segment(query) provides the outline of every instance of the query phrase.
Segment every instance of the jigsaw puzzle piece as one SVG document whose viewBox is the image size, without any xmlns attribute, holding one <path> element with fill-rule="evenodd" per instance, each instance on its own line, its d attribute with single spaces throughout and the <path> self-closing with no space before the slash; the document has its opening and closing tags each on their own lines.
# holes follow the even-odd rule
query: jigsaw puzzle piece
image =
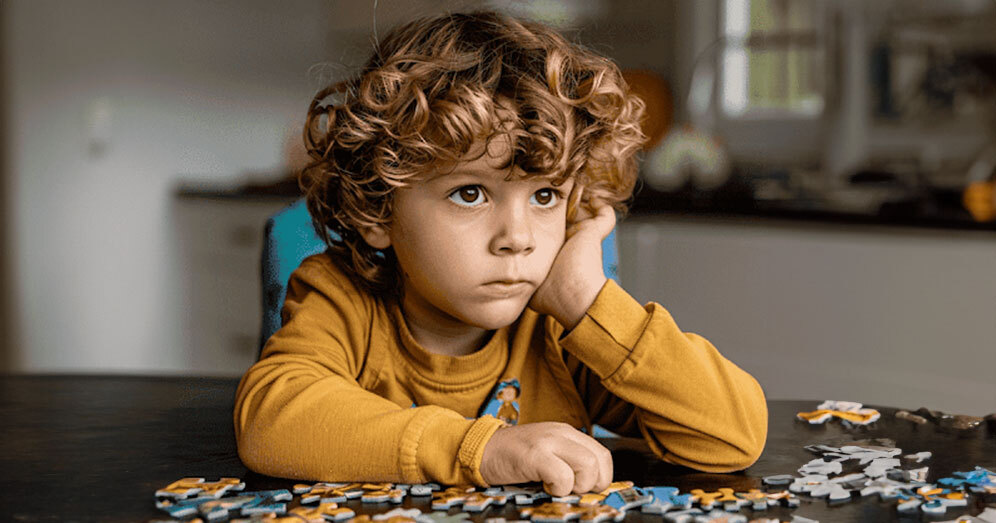
<svg viewBox="0 0 996 523">
<path fill-rule="evenodd" d="M 437 511 L 427 514 L 423 514 L 417 518 L 417 523 L 460 523 L 468 521 L 470 518 L 469 514 L 462 512 L 450 516 L 447 512 Z"/>
<path fill-rule="evenodd" d="M 899 498 L 902 491 L 912 488 L 911 484 L 896 481 L 884 478 L 870 480 L 860 491 L 861 497 L 878 494 L 881 500 L 889 500 Z"/>
<path fill-rule="evenodd" d="M 373 516 L 373 521 L 386 521 L 390 523 L 415 523 L 422 514 L 422 512 L 417 508 L 404 509 L 402 508 L 396 508 L 385 513 L 379 514 Z"/>
<path fill-rule="evenodd" d="M 769 504 L 776 504 L 780 503 L 791 508 L 797 508 L 800 504 L 800 499 L 793 493 L 787 490 L 782 491 L 765 493 L 767 494 L 769 500 Z"/>
<path fill-rule="evenodd" d="M 833 412 L 829 410 L 818 410 L 814 411 L 797 413 L 797 418 L 812 424 L 822 424 L 833 418 Z"/>
<path fill-rule="evenodd" d="M 527 507 L 520 510 L 520 517 L 531 519 L 534 523 L 561 523 L 580 518 L 584 511 L 592 507 L 580 507 L 564 503 L 548 502 L 536 507 Z"/>
<path fill-rule="evenodd" d="M 762 482 L 766 485 L 777 486 L 790 484 L 795 478 L 795 476 L 788 474 L 777 475 L 767 476 L 762 478 Z"/>
<path fill-rule="evenodd" d="M 309 494 L 313 494 L 320 488 L 323 490 L 320 499 L 322 503 L 331 502 L 340 503 L 344 503 L 351 499 L 355 499 L 360 497 L 364 494 L 365 490 L 362 483 L 323 483 L 321 488 L 317 485 Z"/>
<path fill-rule="evenodd" d="M 433 483 L 429 483 L 425 484 L 419 484 L 411 485 L 410 489 L 408 490 L 410 495 L 415 496 L 430 496 L 433 492 L 441 489 L 440 485 Z"/>
<path fill-rule="evenodd" d="M 286 512 L 286 502 L 293 500 L 293 495 L 290 490 L 283 489 L 265 491 L 245 492 L 242 496 L 250 496 L 254 497 L 253 501 L 241 506 L 241 511 L 242 515 L 264 514 L 268 513 L 283 514 Z"/>
<path fill-rule="evenodd" d="M 692 502 L 692 494 L 679 495 L 679 488 L 671 487 L 648 487 L 643 490 L 650 493 L 653 497 L 650 502 L 641 506 L 641 512 L 655 514 L 661 514 L 674 509 L 686 509 L 691 508 Z"/>
<path fill-rule="evenodd" d="M 231 512 L 236 511 L 247 505 L 256 501 L 257 497 L 253 495 L 240 495 L 242 496 L 227 497 L 211 500 L 201 504 L 198 507 L 198 512 L 210 521 L 228 518 Z"/>
<path fill-rule="evenodd" d="M 653 494 L 646 491 L 638 487 L 631 487 L 619 490 L 611 493 L 601 502 L 618 510 L 624 512 L 632 508 L 640 506 L 653 501 Z"/>
<path fill-rule="evenodd" d="M 475 489 L 469 486 L 454 486 L 432 494 L 432 498 L 431 506 L 433 510 L 447 510 L 455 506 L 462 504 Z"/>
<path fill-rule="evenodd" d="M 515 504 L 520 505 L 530 505 L 540 501 L 543 501 L 551 499 L 551 495 L 541 489 L 521 489 L 523 491 L 514 495 Z"/>
<path fill-rule="evenodd" d="M 190 498 L 188 499 L 171 499 L 157 500 L 156 507 L 170 514 L 171 518 L 182 519 L 198 513 L 200 505 L 211 501 L 216 501 L 212 498 Z"/>
<path fill-rule="evenodd" d="M 578 504 L 581 506 L 590 506 L 599 504 L 611 493 L 621 490 L 634 487 L 634 483 L 631 481 L 612 482 L 607 488 L 598 493 L 589 493 L 585 494 L 579 499 Z"/>
<path fill-rule="evenodd" d="M 808 475 L 796 479 L 789 487 L 790 491 L 796 493 L 806 493 L 813 497 L 828 497 L 831 502 L 839 502 L 849 500 L 851 496 L 849 491 L 845 489 L 838 483 L 834 483 L 825 475 Z"/>
<path fill-rule="evenodd" d="M 580 518 L 581 523 L 600 523 L 608 520 L 619 522 L 625 519 L 625 512 L 619 510 L 607 505 L 592 505 L 594 506 L 581 507 L 583 511 Z"/>
<path fill-rule="evenodd" d="M 500 506 L 504 506 L 507 502 L 507 496 L 501 495 L 489 495 L 485 492 L 472 492 L 463 502 L 463 510 L 470 512 L 482 512 L 491 505 Z"/>
<path fill-rule="evenodd" d="M 769 506 L 777 503 L 777 501 L 771 500 L 767 494 L 757 489 L 751 489 L 747 492 L 743 493 L 737 493 L 737 496 L 741 498 L 755 511 L 761 511 L 766 510 Z"/>
<path fill-rule="evenodd" d="M 339 521 L 351 518 L 356 515 L 351 509 L 345 508 L 339 508 L 336 503 L 322 503 L 313 507 L 298 506 L 289 511 L 289 515 L 294 517 L 303 519 L 309 522 Z"/>
<path fill-rule="evenodd" d="M 824 475 L 828 476 L 834 474 L 839 474 L 842 470 L 842 466 L 840 461 L 834 461 L 828 462 L 821 458 L 812 460 L 798 469 L 798 473 L 805 475 Z"/>
<path fill-rule="evenodd" d="M 704 512 L 697 508 L 691 508 L 683 510 L 665 513 L 663 518 L 667 521 L 674 523 L 686 523 L 693 522 L 695 517 L 705 514 Z"/>
<path fill-rule="evenodd" d="M 897 481 L 916 482 L 922 483 L 926 481 L 929 470 L 929 467 L 924 467 L 922 468 L 905 470 L 896 468 L 888 470 L 886 474 L 887 478 Z"/>
<path fill-rule="evenodd" d="M 200 492 L 205 481 L 204 478 L 190 477 L 185 477 L 173 482 L 165 488 L 156 491 L 155 495 L 158 497 L 167 497 L 175 499 L 184 499 Z"/>
<path fill-rule="evenodd" d="M 694 517 L 695 523 L 747 523 L 747 519 L 746 516 L 739 514 L 732 514 L 726 511 L 720 510 L 713 510 L 708 513 Z"/>
</svg>

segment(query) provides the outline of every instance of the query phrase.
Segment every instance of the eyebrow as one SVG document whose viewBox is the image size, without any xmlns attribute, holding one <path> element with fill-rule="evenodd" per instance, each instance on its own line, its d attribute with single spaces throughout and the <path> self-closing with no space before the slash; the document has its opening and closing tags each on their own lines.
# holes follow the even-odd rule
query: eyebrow
<svg viewBox="0 0 996 523">
<path fill-rule="evenodd" d="M 442 172 L 433 175 L 425 179 L 425 183 L 430 183 L 440 179 L 453 178 L 469 178 L 493 180 L 498 179 L 505 181 L 508 175 L 504 174 L 499 177 L 494 176 L 489 170 L 470 168 L 468 169 L 459 167 L 450 171 Z M 535 175 L 522 178 L 513 176 L 510 181 L 518 181 L 542 183 L 552 183 L 558 179 L 558 175 L 546 175 L 542 176 Z M 564 184 L 568 181 L 564 179 Z"/>
</svg>

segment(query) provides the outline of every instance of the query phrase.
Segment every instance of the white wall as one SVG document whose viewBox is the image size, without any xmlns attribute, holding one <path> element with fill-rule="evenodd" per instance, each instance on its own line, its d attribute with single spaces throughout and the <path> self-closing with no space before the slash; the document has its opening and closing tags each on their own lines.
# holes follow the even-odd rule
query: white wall
<svg viewBox="0 0 996 523">
<path fill-rule="evenodd" d="M 12 371 L 170 372 L 183 370 L 177 318 L 179 306 L 172 277 L 169 209 L 174 184 L 179 180 L 232 181 L 248 171 L 279 172 L 285 136 L 302 116 L 319 83 L 308 76 L 309 66 L 327 59 L 329 1 L 272 2 L 268 0 L 179 1 L 121 0 L 74 2 L 47 0 L 4 0 L 4 49 L 7 61 L 10 169 L 9 186 L 16 320 L 20 334 L 12 364 Z M 105 147 L 102 152 L 89 148 L 94 140 Z"/>
<path fill-rule="evenodd" d="M 683 330 L 699 333 L 712 341 L 724 355 L 757 377 L 770 399 L 814 399 L 835 399 L 914 409 L 924 406 L 953 413 L 982 415 L 993 412 L 996 383 L 996 231 L 954 231 L 756 220 L 633 216 L 619 226 L 621 283 L 642 302 L 654 300 L 667 307 Z"/>
</svg>

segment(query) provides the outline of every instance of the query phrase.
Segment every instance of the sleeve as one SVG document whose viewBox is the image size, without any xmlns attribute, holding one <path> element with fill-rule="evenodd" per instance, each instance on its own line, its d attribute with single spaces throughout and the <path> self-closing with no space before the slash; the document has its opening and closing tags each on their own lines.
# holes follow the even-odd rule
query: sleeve
<svg viewBox="0 0 996 523">
<path fill-rule="evenodd" d="M 267 342 L 260 360 L 244 374 L 236 394 L 234 421 L 239 456 L 249 469 L 266 475 L 311 481 L 371 481 L 486 485 L 479 471 L 484 445 L 503 423 L 489 416 L 470 421 L 454 411 L 435 406 L 404 408 L 361 387 L 357 379 L 365 362 L 373 300 L 348 283 L 347 279 L 327 264 L 308 259 L 291 276 L 284 308 L 284 326 Z"/>
<path fill-rule="evenodd" d="M 756 461 L 764 447 L 767 431 L 767 405 L 762 389 L 753 377 L 722 356 L 711 343 L 698 335 L 682 332 L 666 310 L 655 302 L 643 307 L 612 280 L 608 280 L 583 318 L 570 332 L 561 334 L 560 344 L 568 354 L 565 359 L 592 421 L 616 432 L 642 435 L 654 453 L 665 461 L 709 472 L 726 472 L 744 469 Z"/>
</svg>

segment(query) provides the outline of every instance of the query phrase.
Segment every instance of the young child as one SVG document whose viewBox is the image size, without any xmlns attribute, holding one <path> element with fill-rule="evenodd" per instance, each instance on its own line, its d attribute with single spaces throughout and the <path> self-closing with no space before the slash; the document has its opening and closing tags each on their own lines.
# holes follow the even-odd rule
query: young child
<svg viewBox="0 0 996 523">
<path fill-rule="evenodd" d="M 247 371 L 238 389 L 234 417 L 239 455 L 248 468 L 263 474 L 312 481 L 370 481 L 489 485 L 541 481 L 553 496 L 602 490 L 612 481 L 611 453 L 582 430 L 597 424 L 625 436 L 642 437 L 661 460 L 710 472 L 734 471 L 752 465 L 764 446 L 768 416 L 762 390 L 751 376 L 720 355 L 705 338 L 682 332 L 660 304 L 641 305 L 603 273 L 601 241 L 612 231 L 637 178 L 635 154 L 643 140 L 638 124 L 643 108 L 611 61 L 570 43 L 550 28 L 485 11 L 416 20 L 386 36 L 358 77 L 318 92 L 310 108 L 304 137 L 313 161 L 300 178 L 316 228 L 330 249 L 305 260 L 290 278 L 281 329 L 266 343 L 261 359 Z M 507 422 L 482 411 L 501 407 Z"/>
</svg>

